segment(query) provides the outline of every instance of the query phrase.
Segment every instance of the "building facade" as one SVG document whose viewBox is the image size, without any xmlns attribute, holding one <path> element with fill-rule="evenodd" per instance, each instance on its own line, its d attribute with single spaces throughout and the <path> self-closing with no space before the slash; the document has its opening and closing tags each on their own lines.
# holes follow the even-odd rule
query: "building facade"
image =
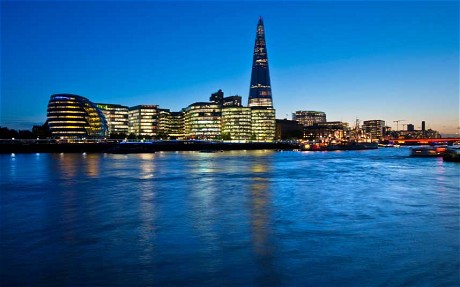
<svg viewBox="0 0 460 287">
<path fill-rule="evenodd" d="M 47 122 L 51 134 L 53 138 L 72 139 L 95 138 L 103 138 L 108 136 L 108 128 L 106 120 L 103 113 L 96 105 L 86 98 L 81 96 L 70 94 L 55 94 L 50 97 L 47 110 Z"/>
<path fill-rule="evenodd" d="M 117 134 L 118 135 L 128 135 L 129 130 L 128 111 L 128 107 L 116 104 L 109 104 L 97 103 L 96 105 L 103 113 L 107 122 L 109 135 Z"/>
<path fill-rule="evenodd" d="M 276 132 L 275 136 L 276 140 L 281 140 L 302 139 L 303 137 L 303 125 L 302 125 L 296 121 L 292 120 L 283 119 L 281 120 L 277 119 L 276 122 Z"/>
<path fill-rule="evenodd" d="M 276 125 L 275 114 L 275 110 L 271 108 L 263 107 L 251 107 L 251 140 L 259 142 L 270 142 L 275 139 Z"/>
<path fill-rule="evenodd" d="M 312 126 L 316 123 L 320 123 L 327 122 L 325 113 L 320 111 L 296 111 L 296 112 L 292 114 L 292 120 L 294 120 L 301 124 L 305 127 Z"/>
<path fill-rule="evenodd" d="M 304 138 L 311 141 L 330 144 L 331 143 L 339 143 L 343 141 L 347 141 L 349 137 L 349 128 L 348 124 L 343 122 L 337 121 L 330 122 L 315 123 L 312 126 L 304 127 Z"/>
<path fill-rule="evenodd" d="M 157 129 L 158 109 L 158 105 L 137 105 L 129 108 L 129 133 L 134 134 L 139 137 L 153 138 L 157 136 Z"/>
<path fill-rule="evenodd" d="M 260 17 L 257 26 L 253 58 L 250 88 L 248 103 L 248 107 L 273 107 L 271 86 L 270 81 L 268 58 L 265 37 L 265 31 L 262 17 Z"/>
<path fill-rule="evenodd" d="M 245 142 L 251 140 L 251 108 L 247 107 L 237 106 L 228 106 L 222 108 L 222 139 L 228 141 Z"/>
<path fill-rule="evenodd" d="M 212 102 L 197 102 L 190 105 L 185 109 L 184 116 L 184 129 L 185 137 L 189 139 L 210 140 L 214 140 L 221 139 L 221 107 L 218 103 Z"/>
<path fill-rule="evenodd" d="M 383 139 L 384 135 L 385 123 L 385 121 L 381 120 L 366 120 L 368 121 L 363 121 L 363 125 L 362 128 L 364 132 L 370 136 L 371 140 L 379 140 Z"/>
</svg>

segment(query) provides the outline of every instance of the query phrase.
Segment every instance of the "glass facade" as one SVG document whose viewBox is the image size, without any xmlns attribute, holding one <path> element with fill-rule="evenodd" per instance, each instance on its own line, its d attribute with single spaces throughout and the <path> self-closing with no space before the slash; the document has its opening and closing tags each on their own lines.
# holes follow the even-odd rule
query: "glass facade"
<svg viewBox="0 0 460 287">
<path fill-rule="evenodd" d="M 276 129 L 275 111 L 273 108 L 259 107 L 251 107 L 251 138 L 253 141 L 266 142 L 274 141 Z"/>
<path fill-rule="evenodd" d="M 383 138 L 383 133 L 385 126 L 385 121 L 381 120 L 366 120 L 368 121 L 363 121 L 363 125 L 362 127 L 365 133 L 369 134 L 372 140 L 373 139 L 379 139 Z"/>
<path fill-rule="evenodd" d="M 184 118 L 184 124 L 185 136 L 190 139 L 209 140 L 215 140 L 221 138 L 221 107 L 219 104 L 212 102 L 198 102 L 193 104 L 192 104 L 185 109 Z"/>
<path fill-rule="evenodd" d="M 50 131 L 54 138 L 71 139 L 94 138 L 105 138 L 108 134 L 108 128 L 106 120 L 101 110 L 93 103 L 86 98 L 77 95 L 69 94 L 56 94 L 51 96 L 48 104 L 47 115 L 47 120 Z"/>
<path fill-rule="evenodd" d="M 268 59 L 265 38 L 264 26 L 263 21 L 261 16 L 260 18 L 257 27 L 252 67 L 248 107 L 273 107 L 272 99 L 272 95 L 269 72 Z"/>
<path fill-rule="evenodd" d="M 316 123 L 323 123 L 327 121 L 326 119 L 326 115 L 324 112 L 316 111 L 296 111 L 296 112 L 292 114 L 292 120 L 294 120 L 298 122 L 304 126 L 305 127 L 312 126 Z"/>
<path fill-rule="evenodd" d="M 153 137 L 157 136 L 157 125 L 158 105 L 137 105 L 139 106 L 129 107 L 129 132 L 141 137 Z"/>
<path fill-rule="evenodd" d="M 247 107 L 235 106 L 231 106 L 229 107 L 224 107 L 222 110 L 222 139 L 228 141 L 232 141 L 245 142 L 251 140 L 251 109 Z"/>
<path fill-rule="evenodd" d="M 171 112 L 171 123 L 169 133 L 169 137 L 173 139 L 183 139 L 184 137 L 185 130 L 184 123 L 184 112 Z"/>
<path fill-rule="evenodd" d="M 128 119 L 128 107 L 116 104 L 109 104 L 97 103 L 96 105 L 103 113 L 106 119 L 108 127 L 109 134 L 123 134 L 128 135 L 128 128 L 129 124 Z"/>
</svg>

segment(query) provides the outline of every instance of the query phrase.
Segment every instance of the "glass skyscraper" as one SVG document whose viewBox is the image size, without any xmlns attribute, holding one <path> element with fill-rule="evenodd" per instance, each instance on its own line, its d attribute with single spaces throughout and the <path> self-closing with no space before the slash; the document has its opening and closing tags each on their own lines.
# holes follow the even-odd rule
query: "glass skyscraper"
<svg viewBox="0 0 460 287">
<path fill-rule="evenodd" d="M 249 96 L 248 107 L 272 107 L 272 96 L 269 71 L 267 52 L 265 38 L 264 26 L 262 17 L 260 17 L 257 27 L 253 59 L 251 79 Z"/>
</svg>

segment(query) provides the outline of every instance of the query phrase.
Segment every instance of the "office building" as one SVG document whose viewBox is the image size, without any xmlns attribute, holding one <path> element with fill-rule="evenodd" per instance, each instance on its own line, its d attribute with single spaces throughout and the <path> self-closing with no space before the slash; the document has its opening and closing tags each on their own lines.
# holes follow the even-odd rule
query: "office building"
<svg viewBox="0 0 460 287">
<path fill-rule="evenodd" d="M 340 121 L 334 121 L 330 122 L 315 123 L 312 126 L 304 127 L 304 138 L 313 141 L 325 143 L 338 143 L 348 139 L 346 138 L 349 137 L 349 128 L 348 124 Z"/>
<path fill-rule="evenodd" d="M 81 96 L 70 94 L 55 94 L 50 97 L 47 110 L 47 122 L 51 134 L 53 138 L 71 139 L 94 138 L 103 138 L 108 136 L 108 129 L 106 120 L 101 110 L 96 105 L 86 98 Z"/>
<path fill-rule="evenodd" d="M 190 105 L 186 108 L 184 112 L 184 127 L 185 137 L 190 139 L 209 140 L 215 140 L 221 138 L 221 107 L 218 103 L 212 102 L 197 102 Z"/>
<path fill-rule="evenodd" d="M 182 111 L 178 112 L 171 112 L 171 122 L 168 135 L 170 139 L 183 139 L 185 135 L 184 118 L 184 113 L 185 112 Z"/>
<path fill-rule="evenodd" d="M 222 139 L 228 141 L 245 142 L 251 140 L 251 108 L 247 107 L 238 106 L 224 106 L 222 109 Z"/>
<path fill-rule="evenodd" d="M 107 122 L 108 129 L 109 135 L 123 135 L 127 136 L 129 131 L 128 130 L 129 123 L 128 120 L 128 107 L 116 104 L 109 104 L 97 103 L 96 105 L 103 113 Z"/>
<path fill-rule="evenodd" d="M 153 138 L 157 136 L 157 127 L 158 105 L 137 105 L 129 108 L 129 133 L 135 134 L 136 136 L 146 138 Z"/>
<path fill-rule="evenodd" d="M 325 113 L 320 111 L 296 111 L 296 112 L 292 114 L 292 120 L 294 120 L 301 124 L 305 127 L 312 126 L 316 123 L 322 123 L 327 122 Z"/>
<path fill-rule="evenodd" d="M 384 135 L 385 121 L 381 120 L 366 120 L 368 121 L 363 121 L 363 125 L 362 128 L 366 134 L 370 135 L 371 140 L 382 140 Z"/>
<path fill-rule="evenodd" d="M 276 127 L 275 116 L 275 110 L 271 108 L 263 107 L 251 107 L 251 140 L 261 142 L 269 142 L 274 140 L 275 136 Z"/>
</svg>

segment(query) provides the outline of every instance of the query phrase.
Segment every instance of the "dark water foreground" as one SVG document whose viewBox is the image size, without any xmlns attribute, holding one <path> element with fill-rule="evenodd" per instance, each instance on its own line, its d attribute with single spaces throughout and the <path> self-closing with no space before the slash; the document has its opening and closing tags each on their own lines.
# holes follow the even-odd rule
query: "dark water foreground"
<svg viewBox="0 0 460 287">
<path fill-rule="evenodd" d="M 154 154 L 115 155 L 111 154 L 0 154 L 1 286 L 459 286 L 460 203 L 459 188 L 459 164 L 443 162 L 440 158 L 408 158 L 409 150 L 401 148 L 362 151 L 312 152 L 232 151 L 214 153 L 184 152 L 158 152 Z"/>
</svg>

